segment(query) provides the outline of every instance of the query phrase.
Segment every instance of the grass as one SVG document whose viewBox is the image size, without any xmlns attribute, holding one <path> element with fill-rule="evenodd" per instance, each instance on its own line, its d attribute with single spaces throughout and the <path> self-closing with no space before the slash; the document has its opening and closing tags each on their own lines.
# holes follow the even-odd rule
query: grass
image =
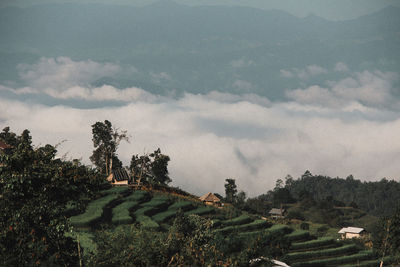
<svg viewBox="0 0 400 267">
<path fill-rule="evenodd" d="M 339 256 L 357 251 L 357 248 L 355 244 L 348 244 L 350 245 L 346 245 L 339 247 L 335 248 L 331 248 L 320 250 L 307 251 L 303 252 L 298 252 L 290 253 L 286 255 L 286 258 L 291 262 L 297 261 L 308 262 L 308 260 L 318 258 L 335 256 Z"/>
<path fill-rule="evenodd" d="M 289 241 L 294 242 L 292 241 L 306 240 L 310 239 L 310 236 L 309 231 L 301 230 L 297 230 L 293 232 L 289 234 L 288 234 L 285 236 Z"/>
<path fill-rule="evenodd" d="M 121 194 L 126 193 L 131 190 L 130 189 L 130 188 L 123 186 L 115 186 L 109 189 L 100 191 L 101 194 Z"/>
<path fill-rule="evenodd" d="M 362 251 L 358 253 L 346 256 L 334 257 L 324 259 L 308 261 L 308 262 L 295 263 L 291 264 L 291 267 L 308 267 L 323 266 L 327 265 L 342 266 L 346 263 L 356 263 L 357 261 L 368 260 L 374 255 L 372 251 Z"/>
<path fill-rule="evenodd" d="M 130 215 L 129 210 L 139 205 L 139 202 L 135 201 L 125 201 L 112 209 L 112 223 L 117 225 L 122 224 L 128 224 L 133 223 L 133 219 Z"/>
<path fill-rule="evenodd" d="M 175 216 L 176 212 L 180 209 L 185 210 L 191 209 L 193 207 L 191 202 L 187 201 L 178 201 L 169 206 L 167 211 L 161 212 L 156 214 L 151 218 L 158 223 L 164 222 L 171 218 Z"/>
<path fill-rule="evenodd" d="M 319 239 L 302 242 L 292 243 L 291 246 L 291 250 L 295 250 L 314 249 L 320 247 L 324 247 L 328 245 L 335 244 L 335 240 L 333 238 L 329 237 L 324 237 Z"/>
<path fill-rule="evenodd" d="M 195 214 L 198 215 L 204 215 L 215 212 L 215 208 L 207 206 L 201 206 L 203 207 L 199 207 L 195 209 L 185 212 L 185 215 Z"/>
<path fill-rule="evenodd" d="M 235 231 L 240 232 L 244 232 L 253 230 L 266 229 L 269 225 L 267 221 L 260 219 L 247 224 L 240 225 L 236 226 L 229 226 L 219 229 L 214 230 L 215 233 L 219 233 L 224 234 L 230 233 Z"/>
<path fill-rule="evenodd" d="M 113 194 L 111 194 L 95 200 L 89 203 L 86 209 L 85 213 L 78 215 L 70 217 L 70 221 L 73 226 L 80 227 L 87 227 L 89 226 L 93 223 L 101 219 L 104 207 L 111 202 L 119 198 L 119 195 Z"/>
<path fill-rule="evenodd" d="M 134 191 L 132 194 L 124 198 L 124 201 L 141 201 L 145 199 L 145 198 L 149 196 L 149 194 L 145 191 Z"/>
<path fill-rule="evenodd" d="M 84 252 L 84 255 L 87 255 L 89 253 L 94 253 L 94 255 L 97 251 L 97 245 L 94 241 L 94 236 L 92 233 L 81 231 L 74 231 L 76 232 L 69 233 L 65 233 L 65 236 L 70 237 L 76 240 L 80 240 L 79 241 L 81 248 L 83 248 Z"/>
<path fill-rule="evenodd" d="M 249 223 L 253 221 L 253 219 L 247 215 L 246 214 L 242 214 L 241 216 L 228 220 L 222 221 L 221 222 L 222 225 L 227 226 L 240 225 Z"/>
<path fill-rule="evenodd" d="M 154 221 L 149 217 L 144 215 L 140 215 L 136 216 L 136 222 L 140 223 L 140 224 L 143 228 L 156 230 L 160 227 L 158 223 Z"/>
</svg>

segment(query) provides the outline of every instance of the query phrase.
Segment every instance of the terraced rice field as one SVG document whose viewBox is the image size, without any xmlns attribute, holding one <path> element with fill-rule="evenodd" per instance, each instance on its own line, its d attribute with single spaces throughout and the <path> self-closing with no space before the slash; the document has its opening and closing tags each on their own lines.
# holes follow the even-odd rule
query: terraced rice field
<svg viewBox="0 0 400 267">
<path fill-rule="evenodd" d="M 115 187 L 101 192 L 101 196 L 87 205 L 85 212 L 70 218 L 71 224 L 76 228 L 76 236 L 80 236 L 82 246 L 90 246 L 89 251 L 94 249 L 91 240 L 90 228 L 99 223 L 106 223 L 111 227 L 121 227 L 135 224 L 148 229 L 164 231 L 171 225 L 178 210 L 182 210 L 186 215 L 195 214 L 213 219 L 213 232 L 225 236 L 234 233 L 243 238 L 254 238 L 265 232 L 278 233 L 285 236 L 291 243 L 290 252 L 281 259 L 293 267 L 322 266 L 344 266 L 349 267 L 362 266 L 366 267 L 379 265 L 379 260 L 370 250 L 361 250 L 351 243 L 345 243 L 329 237 L 316 238 L 310 235 L 310 231 L 294 230 L 286 225 L 272 224 L 262 219 L 243 213 L 233 218 L 225 218 L 220 211 L 213 207 L 203 205 L 197 202 L 161 194 L 152 194 L 145 191 L 135 191 L 125 187 Z M 385 262 L 389 262 L 390 258 L 385 258 Z"/>
</svg>

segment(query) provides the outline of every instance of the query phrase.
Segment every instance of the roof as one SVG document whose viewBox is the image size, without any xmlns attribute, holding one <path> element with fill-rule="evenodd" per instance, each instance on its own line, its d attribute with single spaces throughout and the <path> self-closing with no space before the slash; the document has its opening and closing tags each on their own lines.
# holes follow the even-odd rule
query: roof
<svg viewBox="0 0 400 267">
<path fill-rule="evenodd" d="M 210 192 L 198 198 L 202 201 L 209 202 L 220 202 L 220 199 Z"/>
<path fill-rule="evenodd" d="M 113 177 L 116 181 L 120 181 L 129 180 L 130 177 L 129 176 L 128 172 L 123 168 L 119 168 L 121 169 L 117 169 L 112 171 Z"/>
<path fill-rule="evenodd" d="M 0 149 L 6 149 L 11 148 L 11 146 L 0 140 Z"/>
<path fill-rule="evenodd" d="M 347 233 L 351 233 L 358 234 L 364 231 L 364 229 L 363 228 L 353 227 L 345 227 L 341 229 L 338 233 L 343 234 Z"/>
<path fill-rule="evenodd" d="M 286 211 L 283 209 L 272 208 L 269 212 L 269 214 L 276 215 L 281 215 Z"/>
</svg>

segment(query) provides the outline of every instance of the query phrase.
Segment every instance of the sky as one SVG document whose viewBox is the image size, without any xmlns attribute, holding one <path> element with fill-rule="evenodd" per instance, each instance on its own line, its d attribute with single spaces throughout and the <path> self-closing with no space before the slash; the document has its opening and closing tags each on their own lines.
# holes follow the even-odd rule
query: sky
<svg viewBox="0 0 400 267">
<path fill-rule="evenodd" d="M 126 69 L 116 63 L 96 62 L 91 60 L 75 61 L 67 57 L 42 58 L 33 64 L 20 64 L 17 69 L 20 77 L 28 86 L 21 87 L 4 83 L 0 84 L 0 126 L 10 126 L 12 131 L 19 133 L 24 129 L 30 129 L 35 145 L 60 144 L 58 156 L 68 158 L 81 158 L 84 163 L 90 163 L 88 159 L 93 149 L 91 138 L 91 125 L 98 121 L 110 120 L 116 128 L 127 131 L 131 136 L 130 143 L 122 143 L 118 151 L 119 158 L 127 165 L 133 154 L 149 153 L 158 148 L 171 158 L 169 169 L 173 184 L 198 195 L 208 191 L 223 193 L 225 178 L 235 178 L 239 189 L 253 196 L 264 193 L 273 188 L 277 179 L 283 179 L 288 173 L 296 178 L 308 170 L 315 174 L 345 177 L 351 174 L 356 178 L 366 180 L 378 180 L 384 177 L 399 180 L 400 166 L 396 160 L 400 158 L 400 142 L 396 142 L 400 134 L 400 100 L 392 95 L 398 89 L 399 73 L 374 70 L 353 71 L 342 61 L 328 69 L 314 64 L 301 69 L 296 68 L 282 69 L 279 74 L 288 79 L 312 79 L 325 73 L 341 72 L 345 78 L 326 81 L 324 85 L 300 86 L 286 91 L 286 101 L 274 101 L 252 94 L 239 95 L 214 91 L 206 94 L 185 94 L 178 98 L 155 95 L 135 87 L 119 89 L 106 85 L 99 87 L 90 86 L 91 82 L 104 75 L 117 75 L 121 72 L 135 72 L 135 68 Z M 78 102 L 88 104 L 80 106 L 72 104 Z M 50 98 L 57 104 L 48 104 Z"/>
<path fill-rule="evenodd" d="M 274 9 L 283 10 L 299 17 L 304 17 L 313 14 L 331 20 L 342 20 L 353 19 L 363 15 L 369 14 L 377 11 L 391 5 L 400 6 L 400 1 L 396 0 L 310 0 L 229 0 L 175 0 L 176 2 L 187 5 L 234 5 L 252 7 L 264 9 Z M 9 6 L 26 6 L 49 3 L 64 3 L 68 2 L 81 3 L 102 3 L 114 5 L 136 5 L 141 6 L 150 4 L 159 0 L 1 0 L 0 7 Z"/>
</svg>

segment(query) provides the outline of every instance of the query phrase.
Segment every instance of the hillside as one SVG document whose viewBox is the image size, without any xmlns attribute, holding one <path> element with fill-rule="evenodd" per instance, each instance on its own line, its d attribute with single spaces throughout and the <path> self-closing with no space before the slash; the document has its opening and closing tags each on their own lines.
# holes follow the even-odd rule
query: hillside
<svg viewBox="0 0 400 267">
<path fill-rule="evenodd" d="M 96 236 L 99 229 L 110 231 L 117 235 L 120 231 L 124 232 L 129 231 L 130 227 L 141 227 L 152 231 L 167 232 L 173 224 L 178 210 L 182 211 L 184 215 L 195 214 L 212 221 L 211 231 L 214 235 L 224 239 L 229 243 L 236 243 L 236 249 L 226 250 L 233 255 L 240 253 L 241 245 L 250 243 L 254 240 L 264 237 L 266 233 L 273 235 L 275 239 L 284 239 L 287 244 L 287 251 L 278 258 L 296 267 L 303 266 L 316 266 L 316 264 L 334 266 L 374 266 L 379 260 L 373 251 L 363 248 L 358 242 L 348 241 L 342 241 L 330 236 L 332 231 L 325 236 L 316 237 L 308 231 L 298 229 L 298 226 L 277 224 L 271 221 L 239 211 L 229 206 L 222 209 L 204 205 L 194 197 L 174 195 L 163 192 L 133 190 L 127 187 L 114 187 L 110 189 L 101 191 L 97 199 L 88 203 L 85 212 L 71 217 L 70 219 L 75 231 L 69 235 L 80 240 L 85 253 L 97 253 L 97 241 Z"/>
</svg>

